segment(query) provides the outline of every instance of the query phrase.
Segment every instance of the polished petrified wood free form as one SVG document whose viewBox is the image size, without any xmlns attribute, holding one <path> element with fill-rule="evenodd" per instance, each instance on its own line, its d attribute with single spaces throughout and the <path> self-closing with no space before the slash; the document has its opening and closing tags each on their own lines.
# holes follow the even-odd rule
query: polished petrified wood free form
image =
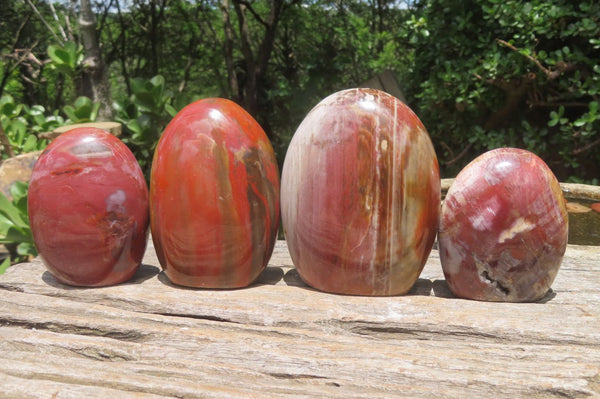
<svg viewBox="0 0 600 399">
<path fill-rule="evenodd" d="M 255 119 L 235 102 L 220 98 L 206 98 L 185 106 L 167 126 L 155 150 L 150 180 L 150 209 L 151 231 L 160 263 L 171 281 L 182 286 L 209 288 L 240 288 L 252 283 L 266 267 L 276 239 L 279 225 L 279 172 L 274 152 L 265 132 Z"/>
<path fill-rule="evenodd" d="M 322 291 L 358 295 L 396 295 L 406 293 L 416 281 L 432 248 L 438 224 L 440 203 L 439 167 L 433 145 L 425 128 L 415 113 L 398 99 L 384 92 L 370 89 L 350 89 L 337 92 L 322 100 L 309 112 L 296 131 L 289 145 L 282 170 L 281 185 L 281 213 L 285 236 L 294 265 L 306 283 Z"/>
</svg>

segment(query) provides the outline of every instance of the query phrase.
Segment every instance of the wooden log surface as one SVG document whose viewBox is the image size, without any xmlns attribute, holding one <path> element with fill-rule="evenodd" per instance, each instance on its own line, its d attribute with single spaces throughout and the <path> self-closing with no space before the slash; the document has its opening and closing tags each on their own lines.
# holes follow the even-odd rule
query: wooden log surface
<svg viewBox="0 0 600 399">
<path fill-rule="evenodd" d="M 118 122 L 106 121 L 104 122 L 98 122 L 80 123 L 62 126 L 59 127 L 50 132 L 43 133 L 39 135 L 41 139 L 42 138 L 53 140 L 60 135 L 72 129 L 82 127 L 93 127 L 101 129 L 107 131 L 107 132 L 116 136 L 120 136 L 122 132 L 122 125 Z"/>
<path fill-rule="evenodd" d="M 444 280 L 437 250 L 433 251 L 419 280 L 408 295 L 392 297 L 365 297 L 334 295 L 316 291 L 304 285 L 292 265 L 285 243 L 280 241 L 266 271 L 252 287 L 235 290 L 201 290 L 174 286 L 163 276 L 151 243 L 142 266 L 132 281 L 116 286 L 92 289 L 68 287 L 57 283 L 39 260 L 11 267 L 0 279 L 0 397 L 13 398 L 205 398 L 259 398 L 300 397 L 363 398 L 561 398 L 600 397 L 600 247 L 569 246 L 552 291 L 539 303 L 519 304 L 478 302 L 453 298 Z"/>
</svg>

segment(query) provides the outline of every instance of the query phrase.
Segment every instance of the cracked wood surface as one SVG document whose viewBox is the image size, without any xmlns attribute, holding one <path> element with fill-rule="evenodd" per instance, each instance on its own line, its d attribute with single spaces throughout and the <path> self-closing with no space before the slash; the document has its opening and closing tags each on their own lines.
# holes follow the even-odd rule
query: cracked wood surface
<svg viewBox="0 0 600 399">
<path fill-rule="evenodd" d="M 327 294 L 305 287 L 292 265 L 284 242 L 279 242 L 267 269 L 252 287 L 235 290 L 201 290 L 173 286 L 161 272 L 151 242 L 142 266 L 131 282 L 106 288 L 72 288 L 57 283 L 38 260 L 12 267 L 0 279 L 0 397 L 5 398 L 161 398 L 294 397 L 375 398 L 405 397 L 414 398 L 559 398 L 600 397 L 600 247 L 569 246 L 552 291 L 540 303 L 520 304 L 477 302 L 453 298 L 443 278 L 437 250 L 433 251 L 419 280 L 408 295 L 392 297 L 364 297 Z"/>
</svg>

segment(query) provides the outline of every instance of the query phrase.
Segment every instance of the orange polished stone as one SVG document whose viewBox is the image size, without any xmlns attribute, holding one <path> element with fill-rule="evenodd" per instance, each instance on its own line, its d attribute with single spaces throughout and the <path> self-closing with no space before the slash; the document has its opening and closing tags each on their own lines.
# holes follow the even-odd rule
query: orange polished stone
<svg viewBox="0 0 600 399">
<path fill-rule="evenodd" d="M 148 235 L 148 189 L 142 172 L 133 154 L 119 139 L 100 129 L 87 127 L 73 129 L 55 139 L 41 155 L 35 165 L 30 182 L 28 198 L 29 218 L 36 246 L 45 265 L 57 280 L 67 284 L 81 286 L 102 286 L 120 283 L 131 278 L 140 265 L 146 246 Z"/>
<path fill-rule="evenodd" d="M 210 98 L 192 103 L 179 112 L 166 128 L 156 148 L 151 174 L 150 201 L 152 235 L 159 260 L 167 276 L 173 283 L 186 286 L 210 288 L 234 288 L 246 286 L 254 281 L 266 266 L 273 250 L 279 224 L 279 177 L 277 163 L 269 140 L 260 125 L 240 106 L 226 99 Z"/>
<path fill-rule="evenodd" d="M 370 89 L 349 89 L 331 95 L 315 106 L 299 126 L 289 146 L 282 173 L 281 207 L 285 235 L 292 259 L 302 279 L 314 288 L 334 293 L 364 295 L 396 295 L 406 293 L 416 281 L 430 253 L 436 233 L 440 204 L 440 183 L 438 163 L 430 138 L 417 116 L 403 103 L 387 93 Z"/>
</svg>

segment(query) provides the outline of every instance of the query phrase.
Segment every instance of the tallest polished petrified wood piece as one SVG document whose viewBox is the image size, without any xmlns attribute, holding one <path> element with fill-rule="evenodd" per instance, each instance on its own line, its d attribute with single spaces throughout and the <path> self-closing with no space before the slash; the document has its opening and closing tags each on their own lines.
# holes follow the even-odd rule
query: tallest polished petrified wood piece
<svg viewBox="0 0 600 399">
<path fill-rule="evenodd" d="M 282 173 L 281 207 L 285 234 L 292 259 L 300 275 L 306 283 L 318 289 L 336 293 L 364 295 L 393 295 L 406 293 L 417 279 L 431 250 L 436 233 L 440 204 L 440 183 L 438 162 L 429 136 L 417 116 L 402 102 L 387 93 L 370 89 L 350 89 L 330 95 L 312 109 L 297 130 L 289 146 Z"/>
</svg>

